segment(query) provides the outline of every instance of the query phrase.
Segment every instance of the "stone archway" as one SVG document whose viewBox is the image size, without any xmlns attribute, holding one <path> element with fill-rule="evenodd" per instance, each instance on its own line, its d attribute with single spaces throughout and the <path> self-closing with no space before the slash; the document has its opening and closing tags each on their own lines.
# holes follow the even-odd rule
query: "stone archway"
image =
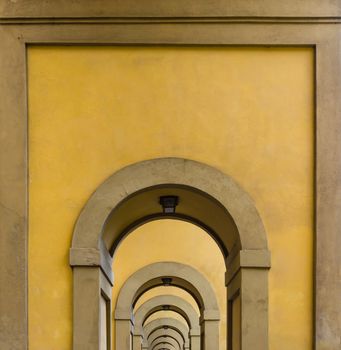
<svg viewBox="0 0 341 350">
<path fill-rule="evenodd" d="M 151 344 L 156 340 L 162 338 L 171 338 L 175 340 L 179 345 L 180 349 L 184 349 L 185 344 L 184 340 L 178 332 L 170 328 L 160 328 L 151 333 L 148 339 L 149 343 L 151 343 Z"/>
<path fill-rule="evenodd" d="M 153 342 L 150 342 L 150 346 L 152 349 L 157 345 L 161 343 L 162 344 L 166 344 L 166 343 L 170 344 L 175 348 L 178 350 L 182 350 L 179 344 L 173 338 L 167 337 L 156 338 Z"/>
<path fill-rule="evenodd" d="M 75 226 L 70 254 L 70 264 L 73 268 L 74 292 L 74 350 L 97 350 L 102 332 L 100 325 L 109 329 L 110 318 L 104 322 L 100 312 L 103 294 L 108 309 L 110 309 L 110 288 L 113 284 L 112 265 L 112 257 L 121 240 L 130 232 L 140 225 L 152 220 L 167 218 L 189 221 L 203 228 L 214 238 L 221 250 L 227 266 L 226 280 L 228 304 L 229 338 L 240 337 L 243 349 L 268 350 L 268 270 L 270 266 L 270 258 L 264 226 L 252 199 L 231 177 L 207 165 L 193 161 L 175 158 L 163 158 L 136 163 L 121 170 L 109 177 L 93 194 L 82 211 Z M 170 214 L 162 213 L 159 204 L 160 195 L 171 194 L 181 198 L 176 213 Z M 236 313 L 240 314 L 240 329 L 232 328 L 233 317 Z"/>
<path fill-rule="evenodd" d="M 170 310 L 179 313 L 186 321 L 191 329 L 199 329 L 199 316 L 191 304 L 186 301 L 180 297 L 173 295 L 160 295 L 152 298 L 147 301 L 140 306 L 134 313 L 134 317 L 135 331 L 139 331 L 142 327 L 146 319 L 150 316 L 155 312 L 165 310 Z"/>
<path fill-rule="evenodd" d="M 149 350 L 178 350 L 171 345 L 171 344 L 166 343 L 164 344 L 159 344 L 153 348 Z"/>
<path fill-rule="evenodd" d="M 140 349 L 134 345 L 137 344 L 141 344 L 143 339 L 143 325 L 146 319 L 154 313 L 160 311 L 167 309 L 178 313 L 185 318 L 190 329 L 190 341 L 192 350 L 200 350 L 200 339 L 199 316 L 192 306 L 182 298 L 172 295 L 159 295 L 161 296 L 153 297 L 139 307 L 134 314 L 133 348 L 135 350 Z"/>
<path fill-rule="evenodd" d="M 161 344 L 167 344 L 171 345 L 174 349 L 179 350 L 183 350 L 181 349 L 180 349 L 178 343 L 174 340 L 171 338 L 165 338 L 163 339 L 159 338 L 159 339 L 154 342 L 155 343 L 150 343 L 150 349 L 152 350 L 156 347 Z"/>
<path fill-rule="evenodd" d="M 193 268 L 187 265 L 173 262 L 161 262 L 146 266 L 139 270 L 129 277 L 122 287 L 119 293 L 115 309 L 116 331 L 116 349 L 124 349 L 129 342 L 130 333 L 134 333 L 135 324 L 133 323 L 132 307 L 143 293 L 154 287 L 162 285 L 164 277 L 171 278 L 171 285 L 179 287 L 189 292 L 197 301 L 201 313 L 200 317 L 201 333 L 205 334 L 204 345 L 207 350 L 211 346 L 218 349 L 219 345 L 219 326 L 220 314 L 215 293 L 210 284 L 203 275 Z M 193 338 L 194 348 L 197 349 L 201 346 L 199 342 L 200 336 L 199 327 L 191 329 Z M 193 325 L 198 326 L 198 323 L 195 324 L 195 312 L 190 310 L 188 306 L 186 311 L 190 314 Z M 156 307 L 156 304 L 150 301 L 148 306 Z M 137 326 L 137 333 L 141 325 L 141 317 Z M 140 343 L 138 334 L 136 334 L 135 341 Z M 178 306 L 185 306 L 185 303 L 179 302 Z M 161 298 L 164 303 L 167 299 Z"/>
<path fill-rule="evenodd" d="M 184 342 L 184 349 L 190 349 L 190 343 L 189 330 L 183 323 L 178 320 L 171 318 L 160 318 L 155 320 L 154 320 L 149 323 L 145 325 L 143 330 L 145 335 L 142 345 L 142 349 L 149 349 L 150 341 L 152 334 L 161 329 L 171 329 L 177 332 L 183 338 Z"/>
</svg>

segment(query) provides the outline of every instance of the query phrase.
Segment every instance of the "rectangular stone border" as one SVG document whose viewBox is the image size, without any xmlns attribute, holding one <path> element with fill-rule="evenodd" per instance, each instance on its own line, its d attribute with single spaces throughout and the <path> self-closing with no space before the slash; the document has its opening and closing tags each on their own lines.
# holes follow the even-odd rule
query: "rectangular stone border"
<svg viewBox="0 0 341 350">
<path fill-rule="evenodd" d="M 284 1 L 278 0 L 262 0 L 261 5 L 259 0 L 237 1 L 215 0 L 178 0 L 166 1 L 161 4 L 159 0 L 95 0 L 73 0 L 71 4 L 69 0 L 45 0 L 43 4 L 38 0 L 26 0 L 2 0 L 0 7 L 0 16 L 9 20 L 60 18 L 64 20 L 80 18 L 87 21 L 94 17 L 103 19 L 118 18 L 148 18 L 152 17 L 161 18 L 165 17 L 180 18 L 191 18 L 195 17 L 212 18 L 233 17 L 237 19 L 241 17 L 250 17 L 263 21 L 270 17 L 277 21 L 284 18 L 299 18 L 305 21 L 307 16 L 317 19 L 327 18 L 332 20 L 341 15 L 341 3 L 337 0 L 332 0 L 321 2 L 321 0 L 288 0 Z"/>
<path fill-rule="evenodd" d="M 1 231 L 0 258 L 0 282 L 1 286 L 0 303 L 1 323 L 0 347 L 5 350 L 27 349 L 27 252 L 28 182 L 27 117 L 26 46 L 31 44 L 86 45 L 175 45 L 309 46 L 315 48 L 316 79 L 315 92 L 316 99 L 315 202 L 315 223 L 316 231 L 315 254 L 315 350 L 339 350 L 341 329 L 341 255 L 339 251 L 341 244 L 341 161 L 341 99 L 339 95 L 341 83 L 340 18 L 249 18 L 229 17 L 195 18 L 186 13 L 180 18 L 128 18 L 75 18 L 71 20 L 47 18 L 37 20 L 39 14 L 37 6 L 31 6 L 36 17 L 8 15 L 0 20 L 0 70 L 1 74 L 0 87 L 0 122 L 1 128 L 0 143 L 0 227 Z"/>
</svg>

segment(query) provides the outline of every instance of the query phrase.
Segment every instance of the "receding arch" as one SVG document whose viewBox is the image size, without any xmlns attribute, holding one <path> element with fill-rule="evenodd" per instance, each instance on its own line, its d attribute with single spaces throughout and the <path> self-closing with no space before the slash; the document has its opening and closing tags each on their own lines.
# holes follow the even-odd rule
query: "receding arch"
<svg viewBox="0 0 341 350">
<path fill-rule="evenodd" d="M 164 329 L 165 328 L 161 328 L 154 331 L 154 332 L 150 334 L 149 339 L 148 339 L 151 344 L 157 339 L 160 338 L 171 338 L 175 340 L 179 345 L 180 349 L 183 349 L 185 344 L 184 340 L 178 332 L 170 328 Z"/>
<path fill-rule="evenodd" d="M 175 347 L 181 349 L 181 347 L 179 343 L 173 338 L 171 337 L 158 337 L 153 340 L 154 341 L 150 340 L 151 347 L 152 347 L 160 343 L 164 343 L 168 342 L 174 346 Z"/>
<path fill-rule="evenodd" d="M 189 338 L 189 331 L 185 326 L 183 323 L 178 320 L 171 318 L 160 318 L 155 320 L 154 320 L 145 325 L 143 330 L 145 335 L 143 342 L 144 347 L 145 346 L 149 346 L 149 340 L 153 332 L 154 332 L 160 329 L 172 329 L 180 334 L 184 341 L 185 347 L 190 343 Z"/>
<path fill-rule="evenodd" d="M 142 342 L 138 337 L 144 338 L 143 325 L 145 320 L 156 311 L 161 311 L 165 309 L 165 305 L 167 310 L 175 311 L 176 312 L 183 316 L 187 323 L 189 328 L 190 341 L 193 350 L 199 349 L 200 343 L 200 335 L 201 333 L 199 323 L 199 316 L 192 306 L 182 298 L 172 295 L 162 295 L 151 298 L 147 301 L 138 308 L 134 314 L 134 339 L 138 342 Z"/>
<path fill-rule="evenodd" d="M 72 248 L 90 248 L 100 250 L 104 241 L 108 251 L 114 245 L 118 245 L 117 240 L 128 227 L 144 218 L 148 219 L 152 215 L 161 213 L 159 202 L 159 195 L 173 193 L 180 196 L 180 202 L 177 210 L 178 214 L 203 223 L 215 232 L 216 236 L 227 251 L 232 251 L 235 245 L 237 249 L 267 249 L 267 240 L 263 224 L 251 198 L 232 178 L 216 169 L 204 164 L 190 160 L 175 158 L 162 158 L 136 163 L 120 170 L 108 178 L 93 194 L 83 209 L 77 221 L 73 235 Z M 206 213 L 215 213 L 213 216 Z"/>
<path fill-rule="evenodd" d="M 220 313 L 215 293 L 211 285 L 204 276 L 191 266 L 175 262 L 160 262 L 145 266 L 134 273 L 128 278 L 121 288 L 118 296 L 115 310 L 116 330 L 116 348 L 119 349 L 125 344 L 129 342 L 129 333 L 120 330 L 123 327 L 128 330 L 130 323 L 133 330 L 135 343 L 140 343 L 143 336 L 141 333 L 143 315 L 142 311 L 138 316 L 136 323 L 133 317 L 133 307 L 140 295 L 151 288 L 164 284 L 164 278 L 169 279 L 168 283 L 186 290 L 197 300 L 200 311 L 200 316 L 202 332 L 217 348 L 219 341 L 219 327 Z M 200 336 L 199 323 L 195 321 L 196 315 L 195 310 L 191 307 L 187 305 L 187 310 L 191 317 L 192 322 L 196 327 L 191 330 L 191 338 L 195 344 L 200 344 Z M 157 306 L 156 297 L 153 301 L 145 302 L 144 310 L 151 310 Z M 161 295 L 159 300 L 166 303 L 168 299 Z M 174 302 L 180 306 L 185 305 L 174 298 Z M 207 329 L 208 323 L 215 324 Z"/>
<path fill-rule="evenodd" d="M 181 322 L 190 330 L 190 328 L 189 324 L 185 318 L 179 313 L 173 310 L 156 310 L 156 311 L 149 315 L 145 320 L 144 324 L 146 324 L 152 321 L 153 320 L 160 318 L 173 318 L 177 319 Z M 134 326 L 134 329 L 137 329 L 136 323 Z"/>
<path fill-rule="evenodd" d="M 174 349 L 178 350 L 182 350 L 179 348 L 179 344 L 176 341 L 171 338 L 159 338 L 159 339 L 153 342 L 150 342 L 150 348 L 153 349 L 160 344 L 167 344 L 171 345 Z"/>
<path fill-rule="evenodd" d="M 166 343 L 164 344 L 159 344 L 154 347 L 150 348 L 150 350 L 177 350 L 172 344 Z"/>
<path fill-rule="evenodd" d="M 169 310 L 174 311 L 178 313 L 185 318 L 187 322 L 190 329 L 199 331 L 199 316 L 196 312 L 194 308 L 188 302 L 181 298 L 177 296 L 171 295 L 162 295 L 151 298 L 147 301 L 138 308 L 134 314 L 134 334 L 140 330 L 142 331 L 143 325 L 146 319 L 156 311 Z"/>
<path fill-rule="evenodd" d="M 99 344 L 101 322 L 99 308 L 104 290 L 109 290 L 114 281 L 112 273 L 112 256 L 120 242 L 130 230 L 148 221 L 165 217 L 189 221 L 202 227 L 215 239 L 224 256 L 227 268 L 226 279 L 228 306 L 228 321 L 231 316 L 231 306 L 236 296 L 241 296 L 241 338 L 244 349 L 252 345 L 255 350 L 268 350 L 268 270 L 270 266 L 270 257 L 265 229 L 260 216 L 250 196 L 229 176 L 205 164 L 190 160 L 175 158 L 159 158 L 130 165 L 112 175 L 97 188 L 84 207 L 75 225 L 70 253 L 70 264 L 73 268 L 74 292 L 74 325 L 73 330 L 74 350 L 83 350 L 90 344 Z M 164 215 L 159 204 L 159 196 L 169 194 L 179 196 L 180 202 L 174 215 Z M 205 349 L 217 348 L 215 341 L 206 343 Z M 131 326 L 125 325 L 121 330 L 129 334 Z"/>
<path fill-rule="evenodd" d="M 214 290 L 210 284 L 204 276 L 191 266 L 175 262 L 160 262 L 148 265 L 140 269 L 130 276 L 123 285 L 120 290 L 117 300 L 115 312 L 115 318 L 123 318 L 127 319 L 132 317 L 132 308 L 140 296 L 145 292 L 150 289 L 164 284 L 163 278 L 171 278 L 170 284 L 181 288 L 189 292 L 196 300 L 201 311 L 208 311 L 212 314 L 215 313 L 215 317 L 220 318 L 218 303 Z"/>
</svg>

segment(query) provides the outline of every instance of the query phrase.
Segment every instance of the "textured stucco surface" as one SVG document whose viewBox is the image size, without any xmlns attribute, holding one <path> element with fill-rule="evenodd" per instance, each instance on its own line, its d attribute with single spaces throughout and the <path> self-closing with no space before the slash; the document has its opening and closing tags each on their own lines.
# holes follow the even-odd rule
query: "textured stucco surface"
<svg viewBox="0 0 341 350">
<path fill-rule="evenodd" d="M 312 273 L 313 199 L 313 57 L 311 49 L 189 48 L 81 48 L 35 47 L 28 50 L 30 137 L 30 198 L 29 293 L 30 349 L 44 349 L 48 343 L 50 349 L 71 349 L 71 271 L 67 261 L 73 226 L 84 203 L 99 184 L 113 172 L 136 161 L 165 156 L 175 156 L 193 159 L 212 165 L 232 176 L 253 198 L 265 224 L 272 253 L 272 268 L 270 274 L 270 348 L 283 349 L 310 349 L 312 340 Z M 122 250 L 120 267 L 116 269 L 117 280 L 140 267 L 141 261 L 129 260 L 129 250 Z M 131 242 L 130 249 L 138 250 L 139 240 Z M 160 258 L 149 255 L 151 260 Z"/>
</svg>

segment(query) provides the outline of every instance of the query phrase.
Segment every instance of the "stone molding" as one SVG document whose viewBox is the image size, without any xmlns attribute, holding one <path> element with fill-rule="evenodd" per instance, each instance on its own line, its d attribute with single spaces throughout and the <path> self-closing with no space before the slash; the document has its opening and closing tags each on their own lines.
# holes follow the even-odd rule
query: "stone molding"
<svg viewBox="0 0 341 350">
<path fill-rule="evenodd" d="M 221 11 L 221 2 L 211 1 L 208 8 L 192 6 L 193 2 L 176 14 L 166 6 L 153 14 L 153 2 L 144 4 L 145 8 L 129 7 L 137 13 L 126 12 L 123 6 L 130 6 L 129 0 L 114 7 L 100 6 L 96 10 L 94 1 L 74 3 L 73 7 L 62 5 L 66 2 L 49 2 L 43 10 L 40 1 L 34 0 L 24 6 L 22 1 L 13 2 L 6 0 L 0 4 L 0 38 L 1 46 L 0 71 L 3 78 L 0 89 L 3 102 L 0 118 L 2 133 L 0 157 L 1 172 L 0 176 L 1 194 L 0 218 L 2 243 L 0 247 L 2 293 L 0 297 L 0 311 L 2 315 L 0 345 L 5 350 L 27 350 L 28 343 L 27 334 L 27 237 L 28 193 L 27 138 L 27 82 L 26 49 L 29 44 L 96 45 L 100 44 L 111 45 L 174 45 L 303 46 L 309 46 L 315 49 L 315 115 L 315 227 L 315 315 L 314 319 L 315 339 L 314 348 L 318 350 L 338 350 L 341 342 L 341 307 L 339 298 L 341 291 L 341 256 L 334 248 L 341 245 L 341 189 L 341 123 L 341 103 L 338 90 L 341 85 L 340 24 L 340 1 L 321 2 L 317 0 L 291 1 L 287 2 L 267 0 L 268 6 L 259 7 L 259 2 L 254 0 L 247 3 L 244 8 L 238 8 L 242 2 L 235 2 L 229 10 Z M 204 8 L 209 20 L 197 15 Z M 151 20 L 143 18 L 147 13 L 155 15 Z"/>
</svg>

